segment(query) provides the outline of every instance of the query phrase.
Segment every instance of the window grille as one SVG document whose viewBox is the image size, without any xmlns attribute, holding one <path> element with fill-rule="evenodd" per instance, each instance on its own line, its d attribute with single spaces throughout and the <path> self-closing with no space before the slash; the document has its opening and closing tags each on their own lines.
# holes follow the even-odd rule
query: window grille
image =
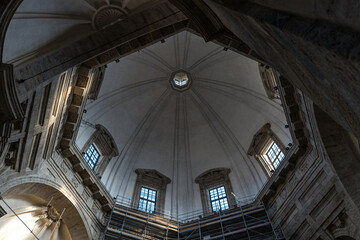
<svg viewBox="0 0 360 240">
<path fill-rule="evenodd" d="M 144 187 L 143 188 L 142 186 L 139 200 L 139 204 L 138 208 L 139 210 L 147 212 L 152 213 L 155 211 L 156 201 L 157 191 Z"/>
<path fill-rule="evenodd" d="M 268 157 L 271 163 L 275 170 L 279 165 L 280 163 L 283 159 L 285 155 L 284 154 L 279 147 L 275 142 L 272 142 L 272 143 L 269 149 L 266 154 Z"/>
<path fill-rule="evenodd" d="M 92 144 L 85 153 L 84 156 L 84 158 L 92 170 L 93 169 L 94 169 L 97 164 L 100 157 L 100 155 L 99 153 L 93 144 Z"/>
<path fill-rule="evenodd" d="M 211 206 L 213 212 L 217 212 L 220 210 L 224 210 L 229 208 L 229 206 L 228 201 L 226 193 L 225 188 L 226 187 L 223 186 L 219 187 L 209 190 Z"/>
</svg>

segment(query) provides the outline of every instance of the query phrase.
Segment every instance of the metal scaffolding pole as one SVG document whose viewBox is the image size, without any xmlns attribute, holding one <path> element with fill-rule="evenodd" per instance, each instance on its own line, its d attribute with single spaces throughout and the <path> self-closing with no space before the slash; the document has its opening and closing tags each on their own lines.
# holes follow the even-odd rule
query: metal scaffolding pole
<svg viewBox="0 0 360 240">
<path fill-rule="evenodd" d="M 105 238 L 108 228 L 110 224 L 111 219 L 113 214 L 116 203 L 117 196 L 114 200 L 114 202 L 111 213 L 110 214 L 109 219 L 106 226 L 104 233 L 103 240 L 105 240 Z"/>
<path fill-rule="evenodd" d="M 201 235 L 201 229 L 200 216 L 199 219 L 198 223 L 199 227 L 199 239 L 201 240 L 202 236 Z"/>
<path fill-rule="evenodd" d="M 243 209 L 241 203 L 239 205 L 241 212 L 242 217 L 244 222 L 244 226 L 245 226 L 248 237 L 249 240 L 250 240 L 250 235 L 246 221 Z"/>
<path fill-rule="evenodd" d="M 126 218 L 127 218 L 129 207 L 126 208 L 126 213 L 124 217 L 121 229 L 121 234 L 123 231 L 124 227 Z"/>
<path fill-rule="evenodd" d="M 219 216 L 221 228 L 223 240 L 225 240 L 224 231 L 222 221 L 221 214 L 221 210 L 219 210 Z"/>
<path fill-rule="evenodd" d="M 1 199 L 4 203 L 13 213 L 24 225 L 30 232 L 34 237 L 35 239 L 39 240 L 39 239 L 33 232 L 26 224 L 15 212 L 6 202 L 3 198 L 1 194 L 0 195 L 0 201 Z"/>
<path fill-rule="evenodd" d="M 146 233 L 147 227 L 149 220 L 150 213 L 148 211 L 147 218 L 147 219 L 144 230 L 144 234 L 143 239 L 146 239 Z"/>
<path fill-rule="evenodd" d="M 166 233 L 165 240 L 168 240 L 168 234 L 170 222 L 170 218 L 169 217 L 167 224 Z"/>
<path fill-rule="evenodd" d="M 261 204 L 263 207 L 266 214 L 267 219 L 270 223 L 273 233 L 275 237 L 275 239 L 278 239 L 278 237 L 275 231 L 275 229 L 272 222 L 271 221 L 268 215 L 267 211 L 263 202 L 261 202 Z"/>
<path fill-rule="evenodd" d="M 274 236 L 270 239 L 279 240 L 284 239 L 278 231 L 276 224 L 272 223 L 263 203 L 255 203 L 257 204 L 245 205 L 240 204 L 233 209 L 221 210 L 216 213 L 207 215 L 203 218 L 194 214 L 185 220 L 178 218 L 173 218 L 164 216 L 157 213 L 152 214 L 148 212 L 144 212 L 137 209 L 126 206 L 114 205 L 104 234 L 104 238 L 110 236 L 129 239 L 154 239 L 159 237 L 164 240 L 177 239 L 201 239 L 205 236 L 214 239 L 220 239 L 224 240 L 229 237 L 232 238 L 250 239 L 254 238 L 259 239 L 267 239 L 271 236 Z M 115 227 L 114 231 L 110 230 Z"/>
<path fill-rule="evenodd" d="M 181 239 L 180 238 L 180 229 L 179 220 L 178 223 L 178 231 L 177 232 L 178 236 L 177 240 Z"/>
</svg>

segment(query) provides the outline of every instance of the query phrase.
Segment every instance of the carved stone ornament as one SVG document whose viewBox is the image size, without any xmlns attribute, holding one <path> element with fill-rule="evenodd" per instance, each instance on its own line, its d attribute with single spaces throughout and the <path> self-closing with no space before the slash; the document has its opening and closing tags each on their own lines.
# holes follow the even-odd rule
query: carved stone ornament
<svg viewBox="0 0 360 240">
<path fill-rule="evenodd" d="M 96 148 L 99 152 L 101 156 L 99 163 L 95 166 L 94 170 L 96 174 L 100 176 L 102 175 L 111 159 L 119 154 L 118 148 L 117 147 L 115 141 L 108 130 L 103 126 L 99 124 L 95 125 L 96 130 L 91 136 L 86 143 L 82 149 L 81 152 L 86 152 L 89 147 L 93 144 L 94 144 Z"/>
<path fill-rule="evenodd" d="M 159 213 L 163 210 L 165 202 L 166 189 L 167 185 L 171 182 L 170 178 L 169 178 L 157 171 L 153 169 L 136 169 L 135 172 L 137 176 L 135 187 L 132 199 L 132 206 L 136 208 L 138 204 L 140 195 L 141 188 L 142 186 L 146 187 L 151 188 L 157 191 L 156 202 L 156 207 L 155 212 Z"/>
<path fill-rule="evenodd" d="M 356 228 L 357 228 L 354 224 L 349 218 L 345 210 L 343 210 L 332 222 L 328 227 L 327 229 L 330 231 L 334 238 L 338 239 L 339 238 L 350 237 L 356 239 L 357 233 Z"/>
<path fill-rule="evenodd" d="M 118 6 L 111 5 L 107 5 L 98 9 L 95 13 L 93 17 L 93 26 L 95 30 L 99 30 L 115 22 L 120 21 L 127 15 L 126 10 Z"/>
<path fill-rule="evenodd" d="M 262 80 L 267 96 L 271 99 L 280 99 L 280 96 L 278 90 L 276 90 L 277 86 L 276 77 L 276 73 L 272 68 L 268 66 L 263 64 L 264 63 L 259 63 L 259 69 Z"/>
<path fill-rule="evenodd" d="M 207 171 L 198 176 L 195 180 L 196 183 L 199 184 L 204 216 L 209 214 L 213 212 L 210 205 L 210 201 L 209 190 L 216 187 L 224 186 L 229 202 L 229 206 L 232 206 L 236 204 L 236 201 L 234 197 L 231 193 L 233 192 L 231 183 L 229 177 L 231 170 L 227 168 L 216 168 Z"/>
<path fill-rule="evenodd" d="M 248 153 L 250 156 L 257 155 L 261 154 L 261 153 L 265 146 L 266 146 L 273 135 L 271 130 L 271 126 L 270 123 L 266 123 L 254 136 L 251 143 L 249 148 Z"/>
</svg>

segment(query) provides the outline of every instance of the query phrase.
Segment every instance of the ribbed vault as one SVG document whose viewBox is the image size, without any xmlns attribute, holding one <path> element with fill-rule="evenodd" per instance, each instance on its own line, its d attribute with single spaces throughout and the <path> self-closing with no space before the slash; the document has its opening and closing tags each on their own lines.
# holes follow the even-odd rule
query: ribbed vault
<svg viewBox="0 0 360 240">
<path fill-rule="evenodd" d="M 111 132 L 117 144 L 120 154 L 116 159 L 112 159 L 105 172 L 102 180 L 112 195 L 132 196 L 136 178 L 135 169 L 155 169 L 171 179 L 167 192 L 165 208 L 175 214 L 202 208 L 198 184 L 194 182 L 196 177 L 209 169 L 225 167 L 231 169 L 230 178 L 235 193 L 239 198 L 256 194 L 266 180 L 266 176 L 256 160 L 246 154 L 254 134 L 266 123 L 270 123 L 273 130 L 284 144 L 291 142 L 290 135 L 284 126 L 286 121 L 280 104 L 267 98 L 258 69 L 258 63 L 217 45 L 213 43 L 205 43 L 203 39 L 188 32 L 183 32 L 167 39 L 164 43 L 160 42 L 108 65 L 98 99 L 87 103 L 84 120 L 93 124 L 102 124 Z M 188 90 L 180 92 L 171 87 L 169 80 L 173 73 L 182 69 L 191 74 L 192 84 Z M 80 128 L 76 144 L 82 147 L 94 130 L 84 123 Z"/>
<path fill-rule="evenodd" d="M 15 67 L 38 58 L 65 45 L 76 41 L 106 26 L 131 15 L 142 11 L 161 1 L 137 0 L 114 0 L 110 1 L 106 0 L 55 0 L 44 2 L 40 0 L 24 0 L 17 10 L 13 17 L 6 35 L 6 39 L 4 49 L 4 61 L 15 65 Z"/>
</svg>

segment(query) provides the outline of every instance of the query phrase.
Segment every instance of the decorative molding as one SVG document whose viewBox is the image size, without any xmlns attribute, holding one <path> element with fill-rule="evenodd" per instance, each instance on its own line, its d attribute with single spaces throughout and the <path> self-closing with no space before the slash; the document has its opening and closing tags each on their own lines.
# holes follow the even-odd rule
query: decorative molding
<svg viewBox="0 0 360 240">
<path fill-rule="evenodd" d="M 287 150 L 282 142 L 271 129 L 271 125 L 270 123 L 266 123 L 261 129 L 257 131 L 252 140 L 250 146 L 248 150 L 248 155 L 253 156 L 258 160 L 260 165 L 268 176 L 271 176 L 273 171 L 275 170 L 273 166 L 269 164 L 267 159 L 265 159 L 266 150 L 267 150 L 272 142 L 275 142 L 282 152 L 286 155 Z"/>
<path fill-rule="evenodd" d="M 169 0 L 174 5 L 190 19 L 193 23 L 195 27 L 205 40 L 206 41 L 210 41 L 223 32 L 228 31 L 216 15 L 203 1 L 197 0 L 184 0 L 180 1 L 176 0 Z"/>
<path fill-rule="evenodd" d="M 263 149 L 268 145 L 269 141 L 270 140 L 274 137 L 274 133 L 271 130 L 271 124 L 269 123 L 267 123 L 257 131 L 252 140 L 249 148 L 247 153 L 251 156 L 263 154 Z M 284 147 L 282 143 L 281 149 L 283 152 L 284 148 Z"/>
<path fill-rule="evenodd" d="M 62 156 L 68 159 L 72 166 L 73 171 L 79 174 L 80 177 L 84 186 L 89 188 L 92 193 L 92 198 L 99 201 L 104 211 L 110 211 L 113 200 L 98 178 L 90 168 L 83 158 L 83 157 L 79 150 L 75 144 L 75 139 L 81 120 L 89 87 L 89 75 L 90 69 L 87 67 L 82 65 L 77 70 L 77 72 L 74 77 L 75 82 L 70 95 L 67 100 L 69 104 L 63 115 L 64 121 L 62 127 L 58 149 Z"/>
<path fill-rule="evenodd" d="M 111 159 L 119 155 L 119 152 L 115 141 L 109 131 L 103 126 L 99 124 L 98 123 L 95 127 L 95 131 L 88 140 L 84 146 L 81 151 L 82 153 L 86 152 L 89 147 L 93 144 L 95 145 L 97 150 L 99 151 L 101 159 L 99 159 L 97 164 L 93 170 L 98 176 L 102 175 Z"/>
<path fill-rule="evenodd" d="M 196 183 L 199 184 L 200 190 L 201 199 L 203 208 L 203 212 L 204 216 L 208 215 L 212 213 L 212 209 L 210 203 L 209 190 L 213 188 L 219 187 L 223 185 L 225 188 L 230 207 L 237 205 L 235 197 L 231 193 L 233 192 L 231 183 L 229 178 L 229 174 L 231 170 L 227 168 L 216 168 L 207 171 L 198 176 L 195 180 Z"/>
<path fill-rule="evenodd" d="M 22 107 L 18 99 L 15 83 L 13 76 L 13 69 L 12 65 L 8 64 L 2 64 L 1 62 L 0 67 L 0 115 L 0 152 L 4 151 L 7 145 L 12 132 L 19 127 L 21 128 L 23 121 L 25 115 Z M 11 163 L 7 160 L 7 165 L 11 165 L 14 170 L 16 164 L 12 161 L 17 159 L 11 157 Z"/>
<path fill-rule="evenodd" d="M 274 69 L 273 69 L 267 65 L 263 64 L 264 63 L 259 63 L 259 70 L 262 81 L 263 82 L 264 88 L 269 99 L 280 99 L 279 91 L 277 89 L 277 80 L 276 82 L 277 75 Z"/>
<path fill-rule="evenodd" d="M 294 146 L 290 150 L 285 158 L 279 166 L 277 170 L 263 188 L 263 189 L 258 195 L 258 200 L 262 200 L 267 208 L 276 199 L 276 195 L 280 192 L 282 187 L 287 183 L 283 181 L 294 171 L 296 164 L 302 160 L 312 149 L 310 142 L 303 115 L 304 114 L 301 110 L 301 102 L 295 88 L 284 76 L 279 76 L 279 88 L 281 100 L 284 107 L 284 111 L 291 130 Z"/>
<path fill-rule="evenodd" d="M 37 155 L 39 147 L 42 134 L 42 132 L 41 132 L 37 134 L 33 137 L 31 152 L 29 159 L 29 163 L 28 167 L 32 170 L 34 169 L 37 157 Z M 36 165 L 38 165 L 37 163 Z"/>
<path fill-rule="evenodd" d="M 172 72 L 170 77 L 169 82 L 172 88 L 177 91 L 182 92 L 183 92 L 189 89 L 192 83 L 192 77 L 190 73 L 184 70 L 181 69 L 174 72 Z M 177 86 L 174 81 L 175 81 L 175 75 L 179 73 L 184 73 L 186 75 L 187 83 L 185 85 L 181 86 Z"/>
<path fill-rule="evenodd" d="M 187 17 L 168 2 L 164 2 L 141 12 L 132 14 L 127 18 L 92 34 L 40 58 L 31 61 L 16 69 L 14 73 L 15 79 L 20 80 L 22 82 L 19 86 L 19 93 L 21 96 L 26 94 L 27 90 L 42 82 L 67 70 L 79 64 L 86 63 L 90 67 L 98 67 L 132 53 L 137 51 L 163 39 L 173 35 L 185 29 L 188 23 Z M 42 71 L 36 68 L 40 63 L 42 66 Z"/>
<path fill-rule="evenodd" d="M 100 91 L 102 83 L 104 78 L 106 66 L 101 66 L 101 67 L 95 68 L 92 69 L 91 78 L 91 85 L 88 96 L 88 99 L 92 100 L 96 100 Z"/>
<path fill-rule="evenodd" d="M 356 237 L 358 236 L 357 231 L 357 227 L 350 219 L 345 209 L 339 213 L 327 228 L 327 230 L 331 233 L 335 240 L 336 239 L 357 239 Z"/>
<path fill-rule="evenodd" d="M 112 5 L 106 5 L 102 7 L 101 7 L 94 13 L 92 21 L 93 28 L 96 30 L 100 30 L 110 25 L 122 20 L 126 17 L 127 13 L 126 10 L 118 6 Z"/>
<path fill-rule="evenodd" d="M 38 123 L 40 126 L 44 126 L 45 116 L 46 116 L 47 108 L 49 100 L 49 97 L 51 89 L 51 83 L 50 83 L 43 87 L 40 103 L 40 105 L 38 117 Z"/>
<path fill-rule="evenodd" d="M 169 178 L 157 171 L 153 169 L 136 169 L 135 172 L 137 176 L 136 182 L 132 199 L 132 205 L 134 208 L 138 208 L 138 206 L 140 195 L 141 188 L 142 186 L 147 187 L 153 189 L 157 191 L 156 206 L 155 213 L 157 213 L 162 214 L 164 209 L 166 192 L 167 185 L 171 182 L 170 178 Z"/>
</svg>

